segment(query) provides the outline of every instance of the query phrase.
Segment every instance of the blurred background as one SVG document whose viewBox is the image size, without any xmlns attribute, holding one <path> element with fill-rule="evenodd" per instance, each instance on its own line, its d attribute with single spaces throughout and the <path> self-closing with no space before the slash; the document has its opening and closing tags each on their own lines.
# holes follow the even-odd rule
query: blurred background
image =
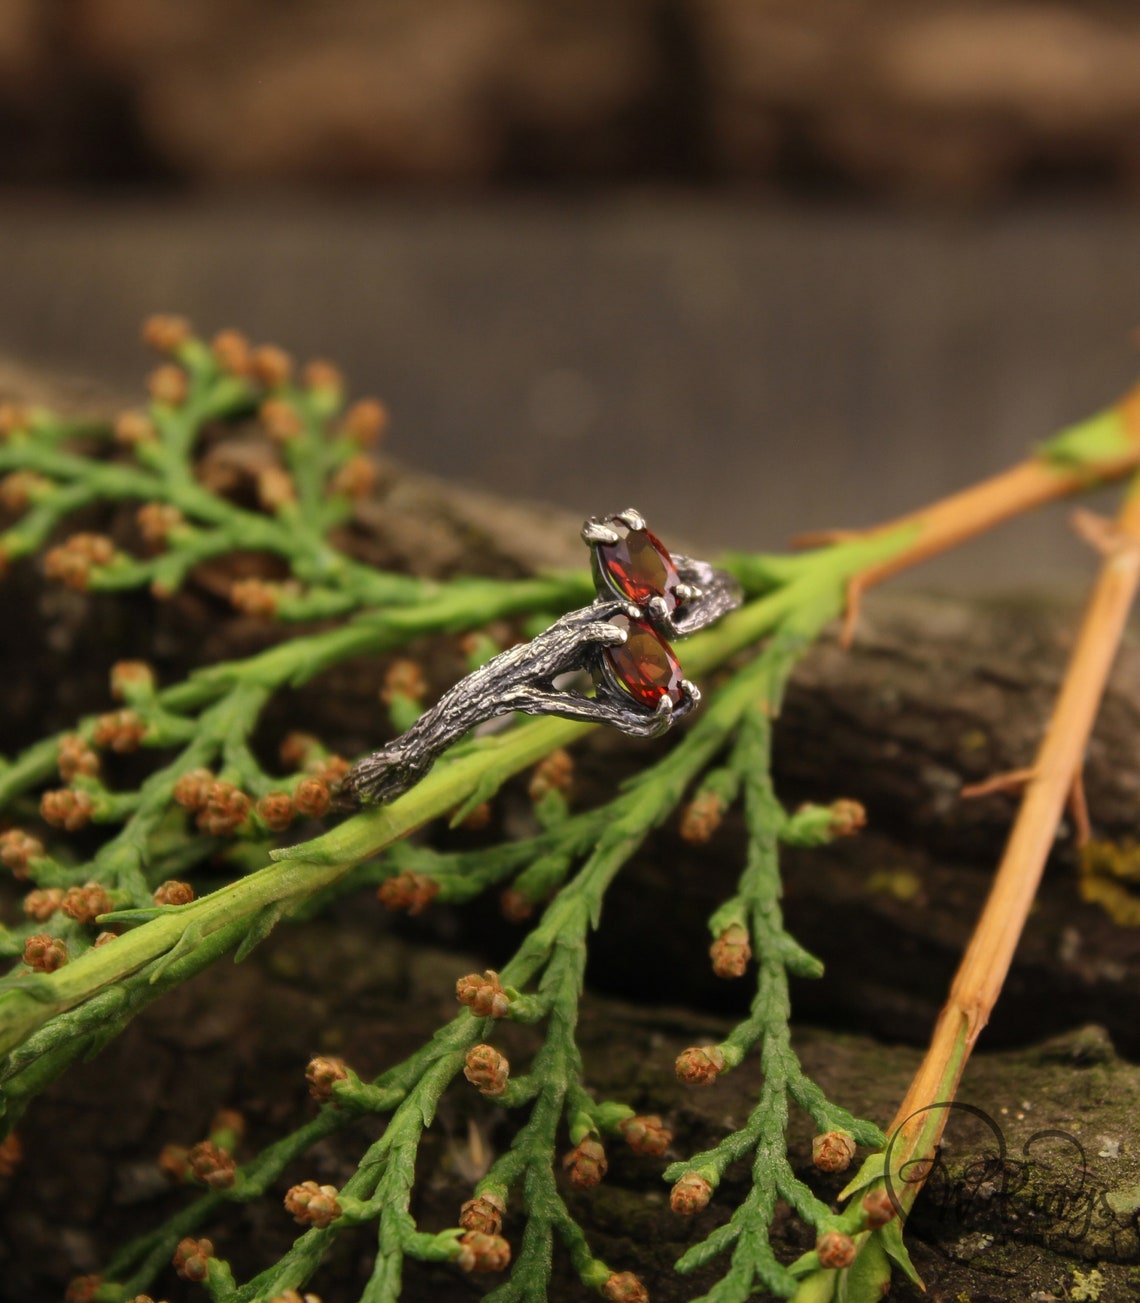
<svg viewBox="0 0 1140 1303">
<path fill-rule="evenodd" d="M 377 392 L 394 413 L 388 453 L 411 466 L 495 491 L 545 500 L 580 516 L 635 504 L 666 539 L 739 547 L 778 547 L 799 530 L 871 524 L 999 469 L 1053 430 L 1113 400 L 1140 371 L 1140 5 L 1116 0 L 426 0 L 0 0 L 0 355 L 34 366 L 91 374 L 129 396 L 149 364 L 137 345 L 139 321 L 154 310 L 183 312 L 206 334 L 228 325 L 346 367 L 355 392 Z M 984 593 L 1078 589 L 1093 567 L 1057 509 L 928 568 L 910 582 Z"/>
</svg>

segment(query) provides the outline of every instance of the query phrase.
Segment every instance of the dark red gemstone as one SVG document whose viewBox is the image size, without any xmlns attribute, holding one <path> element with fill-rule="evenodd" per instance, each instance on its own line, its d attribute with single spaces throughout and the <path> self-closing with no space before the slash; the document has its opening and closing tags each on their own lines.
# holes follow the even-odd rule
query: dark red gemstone
<svg viewBox="0 0 1140 1303">
<path fill-rule="evenodd" d="M 610 622 L 627 631 L 627 642 L 606 647 L 604 653 L 615 678 L 634 699 L 647 708 L 655 709 L 660 698 L 667 696 L 676 707 L 682 700 L 682 672 L 679 662 L 671 648 L 647 622 L 629 619 L 622 615 L 615 615 Z"/>
<path fill-rule="evenodd" d="M 616 516 L 604 522 L 620 536 L 614 544 L 597 544 L 597 555 L 600 566 L 613 587 L 632 602 L 641 606 L 656 596 L 663 597 L 670 613 L 677 607 L 676 587 L 679 581 L 678 572 L 668 551 L 648 529 L 633 530 Z"/>
</svg>

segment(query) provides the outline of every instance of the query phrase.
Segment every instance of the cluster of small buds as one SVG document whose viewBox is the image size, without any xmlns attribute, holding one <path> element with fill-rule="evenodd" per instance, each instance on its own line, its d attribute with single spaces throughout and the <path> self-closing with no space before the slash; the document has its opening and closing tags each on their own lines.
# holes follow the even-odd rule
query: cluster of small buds
<svg viewBox="0 0 1140 1303">
<path fill-rule="evenodd" d="M 857 1255 L 856 1245 L 850 1236 L 841 1231 L 827 1231 L 817 1239 L 816 1248 L 821 1268 L 828 1269 L 842 1270 L 852 1265 Z"/>
<path fill-rule="evenodd" d="M 0 504 L 13 513 L 23 513 L 38 498 L 42 497 L 54 490 L 52 481 L 33 471 L 22 470 L 13 472 L 0 479 Z"/>
<path fill-rule="evenodd" d="M 216 334 L 211 343 L 211 351 L 220 369 L 228 374 L 241 377 L 247 376 L 250 371 L 250 358 L 251 350 L 249 340 L 240 332 L 233 329 L 224 329 Z"/>
<path fill-rule="evenodd" d="M 608 1167 L 604 1146 L 597 1138 L 586 1136 L 572 1150 L 563 1157 L 563 1167 L 568 1173 L 570 1182 L 575 1188 L 584 1189 L 591 1188 L 599 1184 L 605 1175 Z"/>
<path fill-rule="evenodd" d="M 722 798 L 714 791 L 705 790 L 697 794 L 683 809 L 679 832 L 683 840 L 694 845 L 707 843 L 716 831 L 722 820 L 725 808 Z"/>
<path fill-rule="evenodd" d="M 104 714 L 96 720 L 93 735 L 94 745 L 120 753 L 128 753 L 137 750 L 144 739 L 147 729 L 145 722 L 135 710 L 128 707 Z"/>
<path fill-rule="evenodd" d="M 371 447 L 380 440 L 388 424 L 388 411 L 377 399 L 361 399 L 354 403 L 344 415 L 341 425 L 341 433 L 362 447 Z"/>
<path fill-rule="evenodd" d="M 266 432 L 275 443 L 284 444 L 300 437 L 304 431 L 304 420 L 294 405 L 285 399 L 279 398 L 268 398 L 259 407 L 259 420 Z"/>
<path fill-rule="evenodd" d="M 834 1173 L 845 1171 L 850 1165 L 856 1151 L 856 1143 L 850 1132 L 840 1129 L 816 1135 L 812 1140 L 812 1159 L 815 1166 L 823 1172 Z"/>
<path fill-rule="evenodd" d="M 186 521 L 182 512 L 172 504 L 159 502 L 148 502 L 139 507 L 136 513 L 136 522 L 144 542 L 153 551 L 161 551 L 167 544 L 174 533 L 185 527 Z"/>
<path fill-rule="evenodd" d="M 181 775 L 174 784 L 172 793 L 174 801 L 188 811 L 197 812 L 204 808 L 211 789 L 218 780 L 215 774 L 204 768 L 195 768 Z"/>
<path fill-rule="evenodd" d="M 459 1250 L 456 1260 L 457 1265 L 465 1272 L 502 1272 L 510 1263 L 511 1252 L 509 1243 L 499 1235 L 482 1233 L 478 1231 L 468 1231 L 458 1240 Z"/>
<path fill-rule="evenodd" d="M 526 894 L 517 888 L 512 887 L 504 890 L 500 897 L 500 911 L 509 922 L 516 923 L 523 923 L 533 915 L 534 909 L 534 903 Z"/>
<path fill-rule="evenodd" d="M 609 1303 L 649 1303 L 649 1295 L 647 1289 L 637 1276 L 631 1272 L 612 1273 L 601 1286 L 601 1295 Z"/>
<path fill-rule="evenodd" d="M 26 917 L 35 921 L 44 922 L 54 914 L 61 906 L 64 896 L 63 888 L 54 888 L 36 889 L 32 891 L 24 898 L 22 908 Z"/>
<path fill-rule="evenodd" d="M 356 500 L 369 496 L 374 490 L 379 479 L 379 468 L 372 458 L 364 454 L 355 454 L 347 459 L 336 471 L 329 482 L 330 492 Z"/>
<path fill-rule="evenodd" d="M 267 793 L 258 800 L 256 808 L 257 813 L 271 831 L 279 832 L 288 828 L 295 815 L 292 798 L 288 792 L 278 790 Z"/>
<path fill-rule="evenodd" d="M 427 693 L 427 684 L 422 667 L 418 662 L 408 658 L 400 658 L 393 661 L 386 670 L 380 694 L 381 701 L 386 705 L 390 706 L 396 698 L 404 698 L 419 702 Z"/>
<path fill-rule="evenodd" d="M 235 580 L 230 587 L 229 600 L 235 609 L 245 614 L 266 618 L 272 617 L 276 614 L 283 589 L 281 584 L 255 578 Z"/>
<path fill-rule="evenodd" d="M 64 1296 L 65 1303 L 94 1303 L 97 1291 L 103 1283 L 103 1278 L 99 1275 L 87 1275 L 74 1278 L 70 1281 Z"/>
<path fill-rule="evenodd" d="M 310 764 L 309 770 L 313 777 L 317 778 L 324 782 L 331 788 L 343 780 L 352 767 L 351 762 L 338 754 L 330 754 L 322 757 Z"/>
<path fill-rule="evenodd" d="M 250 796 L 227 782 L 217 780 L 210 785 L 205 802 L 197 814 L 196 822 L 199 829 L 211 836 L 228 836 L 233 834 L 247 818 L 251 805 Z"/>
<path fill-rule="evenodd" d="M 142 412 L 130 410 L 120 414 L 115 418 L 113 426 L 113 436 L 116 442 L 126 447 L 134 447 L 139 445 L 155 443 L 158 437 L 156 428 L 152 420 Z"/>
<path fill-rule="evenodd" d="M 0 1179 L 6 1179 L 12 1176 L 22 1160 L 23 1154 L 22 1144 L 17 1133 L 12 1130 L 0 1143 Z"/>
<path fill-rule="evenodd" d="M 528 794 L 532 802 L 538 804 L 551 790 L 567 795 L 572 787 L 574 769 L 574 762 L 569 752 L 562 748 L 558 748 L 551 752 L 536 766 L 528 785 Z"/>
<path fill-rule="evenodd" d="M 687 1084 L 712 1085 L 725 1067 L 725 1056 L 718 1046 L 707 1047 L 691 1047 L 683 1051 L 675 1060 L 675 1073 L 679 1080 Z"/>
<path fill-rule="evenodd" d="M 20 829 L 12 828 L 0 833 L 0 862 L 19 880 L 26 880 L 31 861 L 45 857 L 44 845 L 36 838 Z"/>
<path fill-rule="evenodd" d="M 744 975 L 752 955 L 752 951 L 747 929 L 741 924 L 733 924 L 728 927 L 715 939 L 710 948 L 713 972 L 719 977 L 727 979 L 739 978 Z"/>
<path fill-rule="evenodd" d="M 151 695 L 155 686 L 155 672 L 147 662 L 139 660 L 123 660 L 115 663 L 110 670 L 110 690 L 114 699 L 124 702 Z"/>
<path fill-rule="evenodd" d="M 465 1230 L 476 1232 L 486 1235 L 497 1235 L 501 1232 L 503 1216 L 506 1209 L 505 1200 L 495 1192 L 489 1191 L 465 1202 L 461 1207 L 458 1225 Z"/>
<path fill-rule="evenodd" d="M 4 436 L 29 429 L 33 422 L 33 414 L 29 408 L 8 402 L 0 403 L 0 436 Z"/>
<path fill-rule="evenodd" d="M 237 1166 L 232 1153 L 208 1139 L 196 1144 L 189 1149 L 186 1156 L 186 1163 L 190 1177 L 213 1190 L 227 1189 L 233 1186 L 236 1178 Z"/>
<path fill-rule="evenodd" d="M 321 745 L 316 736 L 295 730 L 285 735 L 279 746 L 278 753 L 281 764 L 288 770 L 301 770 L 316 755 L 321 752 Z"/>
<path fill-rule="evenodd" d="M 863 1197 L 861 1204 L 869 1229 L 877 1229 L 891 1222 L 899 1211 L 898 1205 L 884 1186 L 876 1186 Z"/>
<path fill-rule="evenodd" d="M 177 880 L 167 880 L 158 886 L 153 893 L 153 902 L 159 906 L 180 906 L 192 902 L 195 898 L 195 891 L 193 886 L 189 883 Z"/>
<path fill-rule="evenodd" d="M 214 1245 L 209 1239 L 196 1239 L 188 1237 L 179 1241 L 171 1262 L 180 1278 L 194 1282 L 200 1282 L 206 1279 L 209 1273 L 208 1260 L 214 1256 Z"/>
<path fill-rule="evenodd" d="M 439 892 L 440 884 L 430 876 L 410 871 L 404 871 L 384 881 L 377 890 L 377 899 L 388 909 L 394 911 L 404 911 L 413 916 L 423 912 Z"/>
<path fill-rule="evenodd" d="M 345 389 L 344 375 L 337 366 L 327 359 L 317 358 L 306 363 L 302 371 L 301 381 L 305 388 L 309 390 L 338 395 Z"/>
<path fill-rule="evenodd" d="M 192 1177 L 189 1163 L 189 1148 L 184 1145 L 172 1142 L 163 1146 L 157 1160 L 158 1168 L 168 1180 L 175 1184 L 187 1183 Z"/>
<path fill-rule="evenodd" d="M 145 345 L 155 351 L 164 354 L 172 354 L 185 345 L 191 337 L 192 332 L 190 324 L 184 317 L 174 314 L 153 314 L 144 321 L 142 329 L 142 339 Z"/>
<path fill-rule="evenodd" d="M 146 378 L 147 391 L 154 402 L 167 407 L 178 408 L 184 404 L 189 394 L 189 382 L 185 370 L 180 366 L 170 363 L 158 366 Z"/>
<path fill-rule="evenodd" d="M 867 822 L 866 810 L 860 802 L 851 799 L 841 798 L 831 803 L 829 809 L 831 816 L 829 827 L 831 834 L 836 837 L 853 835 L 864 827 Z"/>
<path fill-rule="evenodd" d="M 89 881 L 82 886 L 72 886 L 66 890 L 60 907 L 63 912 L 81 924 L 90 924 L 101 915 L 109 912 L 115 907 L 112 899 L 102 885 L 95 881 Z"/>
<path fill-rule="evenodd" d="M 619 1131 L 629 1146 L 636 1154 L 658 1157 L 664 1153 L 672 1141 L 672 1133 L 665 1127 L 661 1118 L 657 1115 L 639 1116 L 624 1119 L 619 1125 Z"/>
<path fill-rule="evenodd" d="M 91 794 L 84 790 L 67 787 L 43 792 L 40 802 L 40 814 L 46 823 L 70 832 L 78 831 L 89 823 L 94 813 L 95 804 Z"/>
<path fill-rule="evenodd" d="M 284 1200 L 284 1206 L 297 1223 L 322 1229 L 326 1228 L 342 1215 L 342 1210 L 337 1198 L 339 1191 L 333 1185 L 319 1185 L 316 1181 L 309 1180 L 289 1188 Z"/>
<path fill-rule="evenodd" d="M 44 560 L 44 571 L 47 578 L 61 582 L 66 586 L 77 591 L 87 591 L 93 569 L 110 564 L 115 556 L 114 544 L 107 536 L 89 532 L 81 532 L 72 536 L 46 553 Z"/>
<path fill-rule="evenodd" d="M 672 1187 L 670 1195 L 670 1206 L 673 1212 L 682 1216 L 694 1215 L 706 1208 L 712 1198 L 713 1186 L 705 1177 L 693 1170 L 684 1174 Z"/>
<path fill-rule="evenodd" d="M 220 1108 L 212 1118 L 209 1128 L 209 1137 L 224 1148 L 233 1149 L 245 1134 L 246 1122 L 244 1115 L 236 1109 L 228 1108 Z"/>
<path fill-rule="evenodd" d="M 294 479 L 284 468 L 276 466 L 263 467 L 257 474 L 256 489 L 259 504 L 265 511 L 276 512 L 296 503 L 298 495 Z"/>
<path fill-rule="evenodd" d="M 61 938 L 53 937 L 44 932 L 27 937 L 24 944 L 23 961 L 33 970 L 46 973 L 54 972 L 68 962 L 68 949 L 66 944 Z"/>
<path fill-rule="evenodd" d="M 493 970 L 486 970 L 483 975 L 469 974 L 459 979 L 456 985 L 456 996 L 459 1002 L 467 1007 L 478 1017 L 502 1018 L 509 1012 L 510 1002 L 501 985 L 498 973 Z"/>
<path fill-rule="evenodd" d="M 100 768 L 100 759 L 85 738 L 77 734 L 64 734 L 59 740 L 57 747 L 57 765 L 60 776 L 65 783 L 70 783 L 79 775 L 91 777 L 98 775 Z"/>
<path fill-rule="evenodd" d="M 493 1047 L 487 1044 L 480 1044 L 470 1048 L 465 1057 L 464 1075 L 469 1082 L 478 1088 L 483 1095 L 489 1097 L 496 1097 L 503 1094 L 507 1089 L 510 1069 L 508 1060 Z"/>
<path fill-rule="evenodd" d="M 303 817 L 318 818 L 322 817 L 328 812 L 331 802 L 331 795 L 328 783 L 322 779 L 314 776 L 309 776 L 299 782 L 293 792 L 292 801 L 295 811 Z"/>
<path fill-rule="evenodd" d="M 336 1084 L 348 1080 L 348 1069 L 344 1060 L 335 1056 L 313 1056 L 305 1069 L 311 1097 L 322 1104 L 333 1099 L 333 1089 Z"/>
<path fill-rule="evenodd" d="M 278 389 L 288 384 L 293 370 L 293 361 L 289 354 L 278 346 L 270 344 L 263 344 L 252 349 L 249 360 L 251 372 L 256 379 L 267 388 Z"/>
</svg>

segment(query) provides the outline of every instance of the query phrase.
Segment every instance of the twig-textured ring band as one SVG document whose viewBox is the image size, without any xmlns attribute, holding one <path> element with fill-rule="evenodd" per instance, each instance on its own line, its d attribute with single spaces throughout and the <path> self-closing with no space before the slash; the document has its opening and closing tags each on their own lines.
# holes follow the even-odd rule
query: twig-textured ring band
<svg viewBox="0 0 1140 1303">
<path fill-rule="evenodd" d="M 669 553 L 634 509 L 585 521 L 581 535 L 591 549 L 592 569 L 598 595 L 591 605 L 569 612 L 529 642 L 509 648 L 454 685 L 401 736 L 356 763 L 341 784 L 339 795 L 348 804 L 389 801 L 417 783 L 444 750 L 477 724 L 514 711 L 608 724 L 634 736 L 657 736 L 690 711 L 700 700 L 699 690 L 682 675 L 680 663 L 668 640 L 701 630 L 740 603 L 741 592 L 733 576 L 702 561 Z M 556 678 L 575 671 L 587 671 L 594 685 L 594 696 L 553 685 Z"/>
</svg>

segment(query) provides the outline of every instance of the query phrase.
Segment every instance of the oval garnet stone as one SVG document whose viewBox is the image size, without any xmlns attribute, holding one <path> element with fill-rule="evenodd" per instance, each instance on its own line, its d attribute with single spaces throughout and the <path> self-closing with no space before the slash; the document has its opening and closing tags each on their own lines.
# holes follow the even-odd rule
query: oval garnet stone
<svg viewBox="0 0 1140 1303">
<path fill-rule="evenodd" d="M 676 587 L 679 581 L 678 572 L 669 553 L 655 536 L 647 529 L 634 530 L 615 516 L 604 522 L 620 536 L 614 544 L 597 543 L 597 555 L 600 567 L 612 587 L 635 604 L 642 605 L 657 596 L 663 597 L 670 613 L 677 607 Z"/>
<path fill-rule="evenodd" d="M 616 680 L 634 699 L 652 711 L 663 696 L 667 696 L 675 707 L 682 701 L 682 674 L 680 664 L 671 648 L 646 621 L 628 619 L 625 615 L 615 615 L 609 622 L 628 631 L 625 643 L 605 646 L 604 654 Z"/>
</svg>

